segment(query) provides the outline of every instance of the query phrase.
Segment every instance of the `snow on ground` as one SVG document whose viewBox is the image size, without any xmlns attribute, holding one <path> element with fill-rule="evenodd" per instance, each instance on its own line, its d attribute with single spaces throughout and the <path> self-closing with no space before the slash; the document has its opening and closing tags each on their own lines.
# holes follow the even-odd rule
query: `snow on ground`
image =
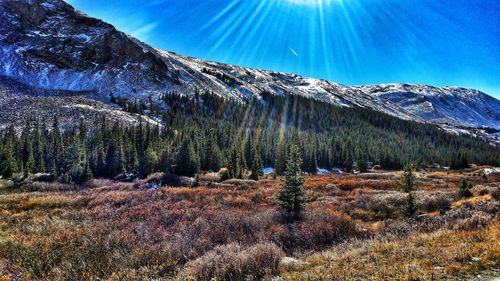
<svg viewBox="0 0 500 281">
<path fill-rule="evenodd" d="M 274 169 L 272 168 L 274 167 L 265 167 L 263 170 L 263 174 L 266 175 L 272 174 Z"/>
<path fill-rule="evenodd" d="M 1 18 L 7 18 L 6 24 L 0 26 L 0 74 L 36 87 L 55 90 L 96 91 L 104 97 L 111 93 L 116 96 L 145 97 L 171 91 L 182 93 L 192 93 L 194 89 L 209 89 L 213 94 L 243 102 L 250 96 L 259 97 L 263 91 L 278 95 L 288 94 L 308 97 L 338 106 L 358 106 L 386 113 L 399 118 L 421 122 L 430 122 L 442 126 L 446 125 L 455 128 L 466 126 L 478 128 L 485 127 L 500 129 L 500 101 L 477 90 L 453 87 L 442 88 L 413 84 L 387 84 L 360 86 L 347 86 L 319 79 L 308 78 L 294 74 L 246 68 L 192 58 L 154 48 L 99 21 L 91 20 L 80 20 L 85 16 L 62 1 L 33 1 L 34 6 L 38 5 L 40 9 L 54 11 L 35 27 L 23 24 L 23 20 L 29 21 L 33 15 L 28 12 L 17 14 L 10 11 L 0 11 Z M 93 54 L 97 46 L 108 45 L 105 39 L 117 38 L 110 51 L 113 56 L 113 63 L 99 63 L 101 57 L 81 54 Z M 69 64 L 63 68 L 59 67 L 61 57 L 66 58 Z M 30 48 L 37 52 L 27 52 Z M 72 41 L 77 41 L 71 45 L 67 45 Z"/>
<path fill-rule="evenodd" d="M 322 168 L 318 167 L 317 169 L 317 173 L 320 174 L 326 174 L 330 173 L 330 170 L 326 169 L 327 168 Z"/>
<path fill-rule="evenodd" d="M 500 173 L 500 168 L 487 168 L 485 169 L 484 170 L 484 174 L 487 175 L 498 173 Z"/>
</svg>

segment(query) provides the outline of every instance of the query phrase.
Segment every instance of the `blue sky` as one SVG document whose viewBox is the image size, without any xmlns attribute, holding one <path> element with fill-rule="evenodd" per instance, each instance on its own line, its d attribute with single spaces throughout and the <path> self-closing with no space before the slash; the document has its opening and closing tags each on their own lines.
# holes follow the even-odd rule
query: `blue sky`
<svg viewBox="0 0 500 281">
<path fill-rule="evenodd" d="M 194 57 L 256 68 L 295 73 L 311 77 L 326 79 L 343 84 L 352 85 L 399 82 L 429 84 L 439 86 L 462 86 L 476 88 L 500 99 L 500 1 L 496 0 L 264 0 L 110 0 L 103 1 L 87 0 L 69 0 L 68 2 L 89 15 L 105 20 L 120 29 L 156 47 Z"/>
</svg>

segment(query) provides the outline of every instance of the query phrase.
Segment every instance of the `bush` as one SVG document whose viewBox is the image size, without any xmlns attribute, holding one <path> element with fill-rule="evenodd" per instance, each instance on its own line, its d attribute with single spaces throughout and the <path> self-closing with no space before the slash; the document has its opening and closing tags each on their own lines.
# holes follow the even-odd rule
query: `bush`
<svg viewBox="0 0 500 281">
<path fill-rule="evenodd" d="M 448 197 L 451 197 L 450 194 L 442 193 L 438 193 L 440 194 L 425 195 L 420 197 L 418 201 L 418 208 L 424 211 L 429 212 L 440 211 L 438 212 L 443 213 L 446 211 L 450 209 L 451 204 L 452 200 Z"/>
<path fill-rule="evenodd" d="M 492 197 L 494 193 L 499 187 L 484 185 L 475 185 L 471 190 L 472 194 L 476 195 L 477 196 L 483 196 L 491 193 Z"/>
<path fill-rule="evenodd" d="M 471 197 L 472 195 L 471 191 L 472 186 L 470 183 L 463 179 L 462 179 L 459 192 L 459 196 L 462 197 L 466 197 L 464 198 Z"/>
<path fill-rule="evenodd" d="M 406 200 L 403 193 L 397 192 L 392 192 L 388 193 L 376 194 L 371 195 L 363 194 L 359 195 L 358 200 L 351 201 L 346 212 L 351 214 L 354 217 L 362 219 L 366 221 L 385 220 L 383 219 L 393 218 L 397 215 L 397 211 L 405 204 Z M 359 210 L 363 210 L 365 212 L 360 212 Z M 372 216 L 368 215 L 372 214 Z"/>
<path fill-rule="evenodd" d="M 380 226 L 380 233 L 387 235 L 392 235 L 397 237 L 406 236 L 414 232 L 416 227 L 415 222 L 414 221 L 389 219 L 384 221 L 383 221 Z"/>
<path fill-rule="evenodd" d="M 458 221 L 453 227 L 453 229 L 458 230 L 472 230 L 487 226 L 490 222 L 492 218 L 490 215 L 480 212 L 476 213 L 475 212 L 472 216 Z"/>
<path fill-rule="evenodd" d="M 43 264 L 41 260 L 37 258 L 35 254 L 30 251 L 22 245 L 9 238 L 4 236 L 3 233 L 0 233 L 0 251 L 2 258 L 6 258 L 8 260 L 14 261 L 18 264 L 22 266 L 27 272 L 28 277 L 31 273 L 39 276 L 43 271 Z M 6 280 L 11 280 L 10 278 Z"/>
<path fill-rule="evenodd" d="M 492 193 L 492 197 L 496 200 L 500 200 L 500 187 L 497 187 Z"/>
<path fill-rule="evenodd" d="M 454 209 L 446 213 L 444 217 L 446 223 L 446 227 L 450 229 L 461 230 L 467 230 L 476 229 L 488 225 L 492 220 L 497 210 L 495 204 L 489 202 L 481 204 L 475 205 L 469 204 L 465 204 L 456 209 Z"/>
<path fill-rule="evenodd" d="M 306 210 L 302 220 L 291 223 L 288 222 L 286 217 L 282 218 L 284 224 L 278 224 L 267 230 L 270 240 L 282 246 L 286 251 L 301 250 L 320 249 L 356 236 L 358 233 L 355 222 L 348 216 L 332 210 L 326 209 Z"/>
<path fill-rule="evenodd" d="M 194 280 L 258 280 L 270 277 L 279 273 L 279 265 L 281 260 L 284 256 L 284 252 L 280 248 L 273 244 L 268 243 L 258 244 L 245 249 L 240 245 L 236 243 L 219 246 L 208 252 L 194 261 L 189 262 L 181 273 L 181 279 Z"/>
</svg>

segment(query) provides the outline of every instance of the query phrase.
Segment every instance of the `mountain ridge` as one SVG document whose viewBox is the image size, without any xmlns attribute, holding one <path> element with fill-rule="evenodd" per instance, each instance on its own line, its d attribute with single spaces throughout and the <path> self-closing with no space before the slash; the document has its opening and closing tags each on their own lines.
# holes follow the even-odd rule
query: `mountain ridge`
<svg viewBox="0 0 500 281">
<path fill-rule="evenodd" d="M 112 95 L 145 98 L 149 97 L 158 98 L 160 94 L 172 91 L 189 94 L 197 89 L 208 90 L 217 95 L 242 101 L 250 97 L 259 97 L 263 91 L 278 95 L 290 94 L 304 96 L 339 106 L 356 106 L 368 108 L 407 120 L 432 123 L 442 126 L 500 129 L 500 101 L 477 90 L 458 87 L 438 87 L 414 84 L 380 84 L 360 86 L 347 86 L 322 79 L 309 78 L 294 74 L 265 70 L 261 70 L 202 60 L 158 49 L 120 31 L 110 24 L 88 16 L 61 0 L 7 0 L 0 3 L 0 74 L 36 87 L 59 90 L 94 91 L 104 98 Z"/>
</svg>

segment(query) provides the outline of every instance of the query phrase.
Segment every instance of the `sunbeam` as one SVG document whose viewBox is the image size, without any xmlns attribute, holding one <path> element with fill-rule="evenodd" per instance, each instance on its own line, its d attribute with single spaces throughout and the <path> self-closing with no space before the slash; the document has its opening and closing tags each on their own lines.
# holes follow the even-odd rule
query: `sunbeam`
<svg viewBox="0 0 500 281">
<path fill-rule="evenodd" d="M 331 1 L 332 0 L 285 0 L 292 4 L 299 5 L 314 6 L 329 5 Z M 342 1 L 340 0 L 335 0 L 338 1 Z"/>
<path fill-rule="evenodd" d="M 465 0 L 451 1 L 441 1 L 345 0 L 218 0 L 209 1 L 189 0 L 182 1 L 166 0 L 145 4 L 138 0 L 128 0 L 121 3 L 119 9 L 111 2 L 97 4 L 88 0 L 69 0 L 72 4 L 113 23 L 120 29 L 124 30 L 157 47 L 198 58 L 256 68 L 295 73 L 316 78 L 322 78 L 341 83 L 353 85 L 398 82 L 433 84 L 438 86 L 457 85 L 478 88 L 493 94 L 500 93 L 500 70 L 498 66 L 500 62 L 500 25 L 498 19 L 500 3 L 482 4 Z"/>
</svg>

